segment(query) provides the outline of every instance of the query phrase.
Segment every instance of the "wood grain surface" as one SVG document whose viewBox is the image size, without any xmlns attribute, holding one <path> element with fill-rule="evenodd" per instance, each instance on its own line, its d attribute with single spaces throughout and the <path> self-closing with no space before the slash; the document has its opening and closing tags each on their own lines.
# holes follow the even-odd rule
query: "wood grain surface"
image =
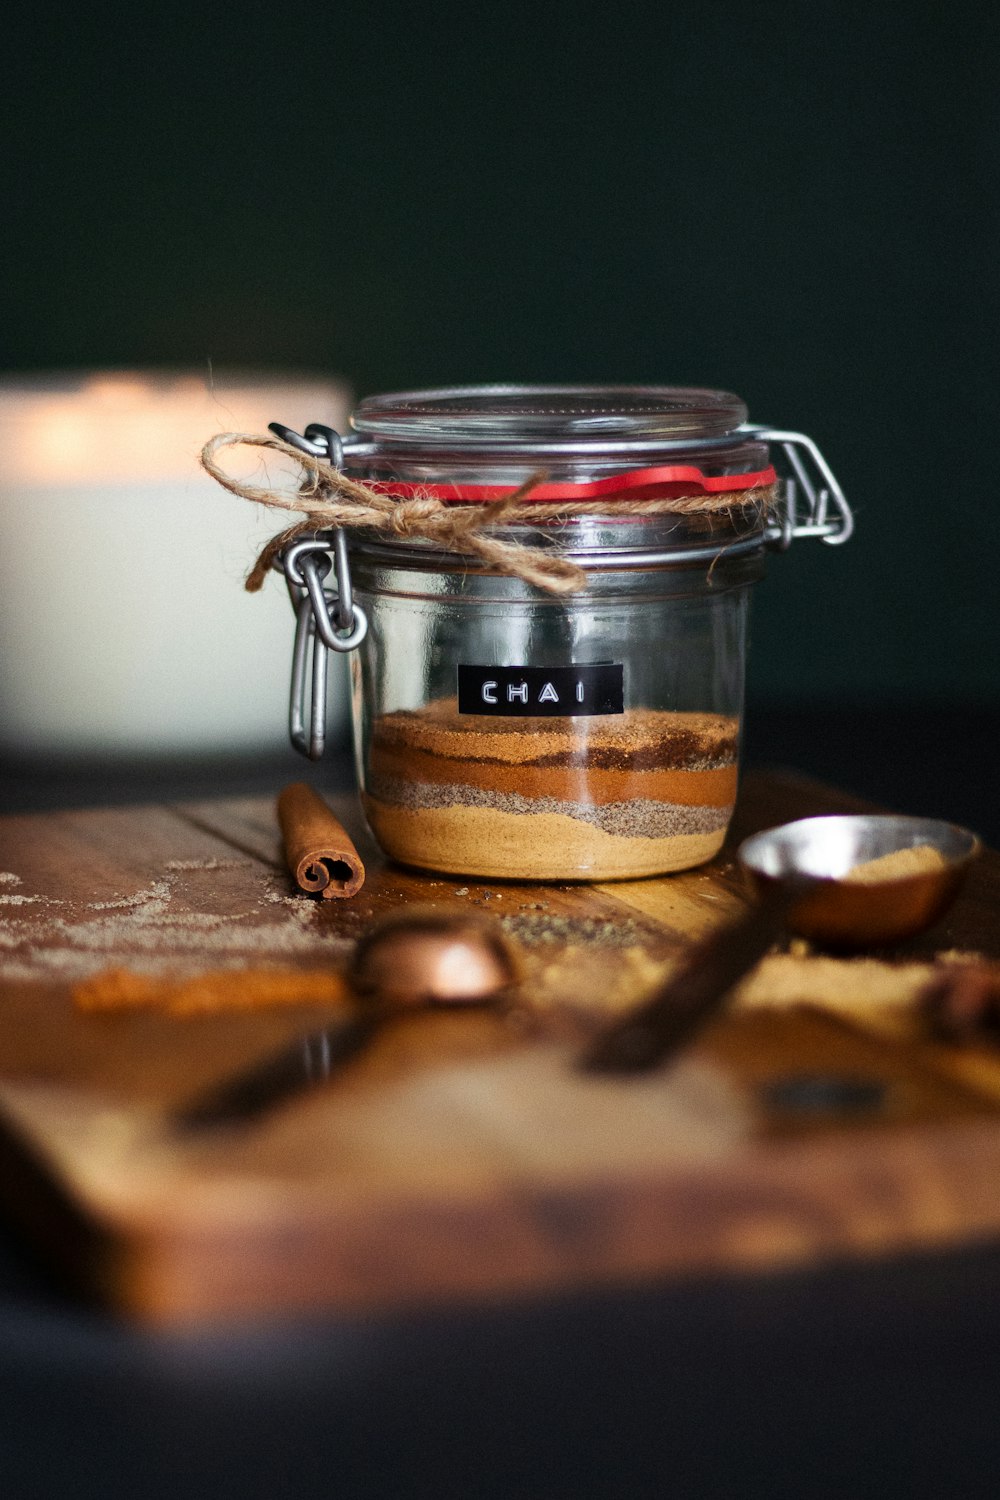
<svg viewBox="0 0 1000 1500">
<path fill-rule="evenodd" d="M 4 1208 L 74 1282 L 134 1316 L 164 1322 L 503 1295 L 610 1280 L 799 1264 L 817 1259 L 952 1244 L 1000 1233 L 1000 1062 L 987 1048 L 960 1053 L 922 1038 L 908 1004 L 866 1006 L 865 970 L 815 961 L 815 979 L 779 1001 L 780 960 L 767 960 L 752 985 L 672 1069 L 645 1079 L 592 1079 L 574 1068 L 583 1039 L 605 1014 L 637 997 L 668 962 L 747 899 L 731 853 L 740 836 L 799 815 L 856 808 L 852 798 L 796 777 L 774 774 L 746 778 L 730 843 L 709 867 L 661 879 L 590 886 L 448 880 L 387 865 L 369 839 L 352 798 L 335 801 L 370 873 L 362 891 L 348 902 L 325 902 L 296 893 L 281 854 L 273 800 L 234 800 L 10 818 L 0 821 L 0 1188 Z M 480 1013 L 419 1015 L 396 1026 L 337 1082 L 290 1102 L 254 1126 L 182 1140 L 165 1125 L 165 1112 L 197 1089 L 342 1011 L 342 1005 L 288 1006 L 181 1018 L 156 1010 L 86 1015 L 73 1003 L 73 986 L 113 966 L 168 977 L 259 968 L 342 969 L 360 930 L 379 914 L 416 904 L 493 913 L 524 949 L 524 1005 L 508 1018 Z M 999 953 L 1000 858 L 988 851 L 940 926 L 889 957 L 904 1001 L 936 952 L 957 949 Z M 881 1086 L 880 1104 L 831 1119 L 762 1103 L 776 1078 L 832 1072 Z"/>
</svg>

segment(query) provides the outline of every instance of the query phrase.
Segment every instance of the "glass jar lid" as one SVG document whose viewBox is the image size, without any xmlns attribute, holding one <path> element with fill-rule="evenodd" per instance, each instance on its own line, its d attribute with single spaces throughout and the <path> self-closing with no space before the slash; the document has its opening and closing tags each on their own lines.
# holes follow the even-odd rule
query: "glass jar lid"
<svg viewBox="0 0 1000 1500">
<path fill-rule="evenodd" d="M 492 385 L 379 395 L 362 400 L 351 418 L 357 434 L 371 442 L 514 454 L 526 450 L 563 452 L 656 450 L 737 442 L 748 409 L 738 396 L 710 389 L 660 386 Z"/>
</svg>

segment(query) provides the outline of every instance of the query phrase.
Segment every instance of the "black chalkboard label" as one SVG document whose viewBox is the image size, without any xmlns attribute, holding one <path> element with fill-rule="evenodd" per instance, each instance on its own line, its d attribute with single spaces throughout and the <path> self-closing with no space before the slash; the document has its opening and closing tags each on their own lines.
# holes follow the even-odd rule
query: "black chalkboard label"
<svg viewBox="0 0 1000 1500">
<path fill-rule="evenodd" d="M 601 663 L 558 667 L 458 665 L 458 712 L 465 714 L 518 717 L 557 716 L 585 716 L 624 713 L 624 669 L 622 664 Z"/>
</svg>

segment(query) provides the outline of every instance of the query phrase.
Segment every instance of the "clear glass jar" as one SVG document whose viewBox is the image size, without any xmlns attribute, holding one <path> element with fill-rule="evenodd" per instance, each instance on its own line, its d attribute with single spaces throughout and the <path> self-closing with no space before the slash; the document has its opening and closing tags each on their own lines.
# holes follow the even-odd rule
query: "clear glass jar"
<svg viewBox="0 0 1000 1500">
<path fill-rule="evenodd" d="M 744 403 L 728 393 L 670 388 L 484 388 L 373 397 L 359 405 L 343 455 L 344 472 L 405 498 L 420 492 L 467 503 L 499 497 L 543 469 L 544 481 L 498 536 L 560 553 L 585 570 L 586 589 L 562 597 L 425 542 L 354 533 L 349 546 L 353 596 L 369 626 L 352 658 L 352 709 L 359 790 L 367 819 L 383 851 L 400 862 L 456 875 L 529 880 L 610 880 L 653 875 L 695 866 L 713 857 L 725 837 L 736 795 L 750 585 L 763 573 L 765 546 L 797 530 L 760 507 L 723 500 L 774 482 L 766 430 L 746 427 Z M 719 505 L 686 513 L 608 512 L 608 503 L 692 495 L 718 495 Z M 827 522 L 828 489 L 813 500 L 807 531 L 844 541 L 850 516 L 836 490 L 837 520 Z M 569 517 L 535 519 L 531 507 L 536 498 L 578 503 Z"/>
</svg>

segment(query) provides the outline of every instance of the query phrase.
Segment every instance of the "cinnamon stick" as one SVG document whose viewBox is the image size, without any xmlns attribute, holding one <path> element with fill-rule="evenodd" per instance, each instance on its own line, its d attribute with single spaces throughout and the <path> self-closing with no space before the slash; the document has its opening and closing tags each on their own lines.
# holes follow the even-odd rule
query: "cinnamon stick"
<svg viewBox="0 0 1000 1500">
<path fill-rule="evenodd" d="M 320 894 L 325 898 L 345 898 L 354 895 L 362 886 L 365 876 L 364 866 L 350 837 L 325 801 L 307 783 L 299 782 L 285 787 L 278 796 L 277 809 L 283 837 L 286 861 L 300 888 L 310 894 Z"/>
</svg>

